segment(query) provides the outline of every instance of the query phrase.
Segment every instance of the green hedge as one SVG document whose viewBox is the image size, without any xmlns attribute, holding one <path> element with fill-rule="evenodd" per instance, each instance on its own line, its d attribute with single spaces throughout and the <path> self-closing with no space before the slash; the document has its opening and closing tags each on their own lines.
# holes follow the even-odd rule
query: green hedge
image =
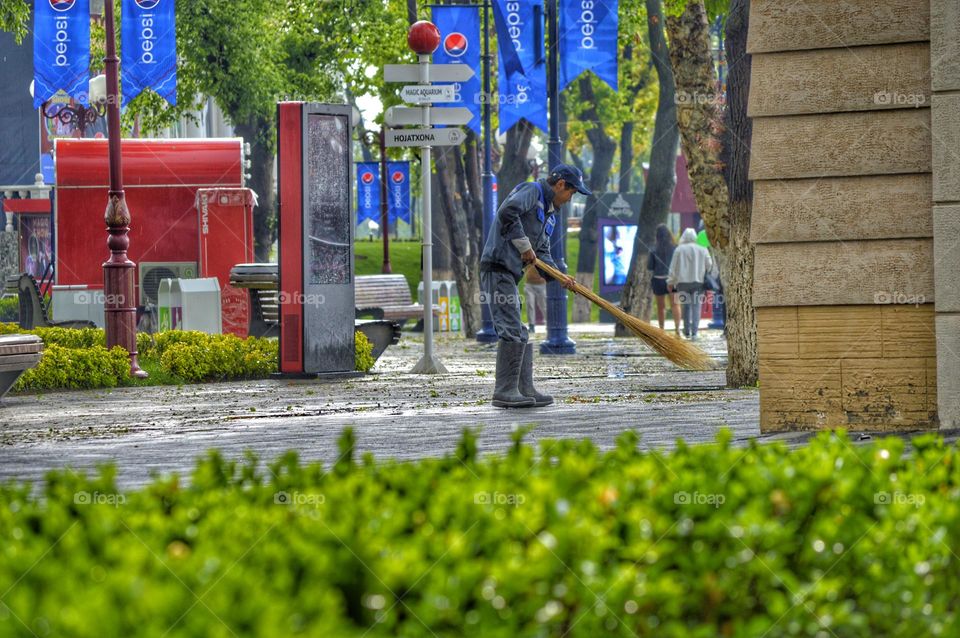
<svg viewBox="0 0 960 638">
<path fill-rule="evenodd" d="M 342 459 L 333 467 L 300 464 L 292 452 L 269 466 L 225 460 L 215 453 L 199 464 L 190 483 L 168 478 L 132 493 L 117 493 L 110 470 L 89 481 L 67 471 L 53 475 L 40 495 L 16 484 L 0 490 L 0 526 L 5 539 L 0 556 L 0 582 L 7 583 L 0 612 L 0 635 L 125 636 L 392 636 L 517 638 L 827 636 L 958 636 L 960 606 L 960 454 L 930 435 L 916 440 L 912 457 L 904 457 L 899 439 L 856 447 L 844 436 L 822 435 L 808 446 L 790 452 L 781 444 L 730 448 L 725 435 L 717 444 L 678 448 L 669 454 L 638 452 L 636 435 L 626 433 L 611 452 L 599 452 L 590 442 L 542 441 L 539 450 L 517 443 L 507 455 L 477 458 L 477 441 L 468 434 L 450 457 L 405 463 L 353 462 L 349 435 L 341 443 Z"/>
<path fill-rule="evenodd" d="M 39 363 L 35 368 L 25 371 L 14 386 L 14 390 L 88 389 L 120 386 L 129 376 L 130 366 L 128 354 L 121 346 L 115 346 L 111 351 L 102 346 L 95 346 L 84 348 L 69 348 L 52 343 L 46 345 Z"/>
<path fill-rule="evenodd" d="M 14 296 L 10 296 L 6 297 L 0 298 L 0 322 L 16 322 L 19 318 L 19 306 L 18 297 Z"/>
<path fill-rule="evenodd" d="M 169 331 L 151 335 L 141 333 L 137 335 L 139 357 L 142 367 L 154 367 L 164 373 L 167 382 L 188 383 L 265 377 L 277 370 L 278 344 L 276 340 L 252 337 L 241 339 L 233 335 L 210 335 L 198 332 Z M 129 366 L 118 366 L 116 349 L 109 353 L 105 347 L 105 332 L 101 329 L 40 328 L 24 332 L 14 324 L 0 323 L 0 334 L 25 333 L 38 335 L 45 342 L 45 353 L 39 366 L 22 377 L 16 386 L 17 390 L 34 390 L 111 387 L 133 383 L 128 374 Z M 356 369 L 365 372 L 373 368 L 372 345 L 361 332 L 356 332 Z"/>
</svg>

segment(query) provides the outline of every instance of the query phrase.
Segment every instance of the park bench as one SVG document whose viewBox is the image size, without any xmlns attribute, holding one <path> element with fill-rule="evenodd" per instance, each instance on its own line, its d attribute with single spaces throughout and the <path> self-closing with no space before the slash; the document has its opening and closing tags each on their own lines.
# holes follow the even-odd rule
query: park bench
<svg viewBox="0 0 960 638">
<path fill-rule="evenodd" d="M 92 322 L 84 320 L 62 321 L 53 321 L 49 319 L 49 309 L 46 304 L 34 277 L 26 272 L 6 278 L 6 290 L 18 295 L 19 309 L 19 325 L 21 329 L 30 330 L 37 328 L 55 327 L 66 328 L 93 328 L 97 326 Z"/>
<path fill-rule="evenodd" d="M 0 336 L 0 401 L 25 371 L 36 366 L 42 356 L 43 344 L 39 337 L 32 335 L 22 335 L 15 334 Z"/>
<path fill-rule="evenodd" d="M 278 298 L 279 280 L 277 264 L 238 264 L 231 269 L 230 284 L 237 288 L 247 289 L 250 303 L 250 313 L 248 325 L 248 331 L 251 336 L 266 337 L 279 337 L 279 309 Z M 401 324 L 391 320 L 364 320 L 356 319 L 355 329 L 361 331 L 373 345 L 372 355 L 375 361 L 389 346 L 398 344 L 401 334 Z"/>
<path fill-rule="evenodd" d="M 358 316 L 369 315 L 376 319 L 384 319 L 398 321 L 402 327 L 408 320 L 422 318 L 424 310 L 423 305 L 414 303 L 411 294 L 410 289 L 405 277 L 399 274 L 357 276 L 355 282 L 355 305 Z"/>
</svg>

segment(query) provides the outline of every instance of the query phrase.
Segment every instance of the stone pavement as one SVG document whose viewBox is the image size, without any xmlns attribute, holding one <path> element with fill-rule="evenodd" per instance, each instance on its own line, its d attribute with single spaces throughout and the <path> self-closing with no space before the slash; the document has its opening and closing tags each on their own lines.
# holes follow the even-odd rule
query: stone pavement
<svg viewBox="0 0 960 638">
<path fill-rule="evenodd" d="M 538 357 L 535 371 L 541 389 L 558 397 L 556 405 L 536 410 L 502 410 L 490 407 L 496 349 L 455 337 L 439 337 L 436 351 L 451 373 L 437 377 L 408 374 L 422 352 L 422 337 L 405 333 L 400 345 L 389 348 L 369 376 L 347 381 L 308 381 L 266 380 L 169 387 L 137 388 L 8 396 L 0 410 L 0 481 L 10 479 L 40 481 L 48 470 L 66 466 L 89 472 L 101 463 L 116 462 L 121 487 L 134 487 L 149 481 L 152 473 L 190 473 L 196 458 L 214 447 L 233 459 L 252 449 L 261 459 L 272 460 L 288 449 L 297 449 L 302 459 L 330 462 L 336 458 L 336 440 L 346 425 L 355 427 L 360 452 L 371 452 L 379 459 L 409 459 L 452 452 L 464 428 L 481 426 L 480 450 L 491 453 L 508 447 L 512 430 L 519 425 L 533 425 L 528 442 L 549 438 L 590 438 L 601 448 L 610 448 L 621 431 L 637 429 L 644 447 L 671 448 L 679 437 L 689 442 L 712 441 L 721 428 L 730 428 L 737 445 L 759 436 L 757 389 L 725 390 L 723 369 L 706 373 L 681 371 L 635 339 L 612 339 L 612 331 L 594 326 L 570 330 L 579 345 L 576 356 Z M 723 364 L 726 345 L 717 331 L 705 331 L 700 344 Z M 807 436 L 767 437 L 784 438 L 800 444 Z"/>
</svg>

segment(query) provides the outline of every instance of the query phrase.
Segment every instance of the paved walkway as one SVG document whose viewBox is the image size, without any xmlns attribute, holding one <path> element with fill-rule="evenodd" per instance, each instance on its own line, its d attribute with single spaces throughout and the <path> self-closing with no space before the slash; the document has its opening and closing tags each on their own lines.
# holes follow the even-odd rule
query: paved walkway
<svg viewBox="0 0 960 638">
<path fill-rule="evenodd" d="M 132 487 L 149 481 L 151 473 L 190 473 L 196 458 L 212 447 L 235 459 L 249 450 L 270 461 L 287 449 L 297 449 L 302 459 L 330 462 L 336 457 L 336 440 L 345 426 L 354 426 L 361 452 L 371 451 L 378 458 L 408 459 L 452 452 L 464 428 L 482 426 L 481 451 L 497 451 L 509 446 L 511 432 L 519 425 L 535 425 L 527 441 L 549 438 L 589 438 L 602 448 L 609 448 L 623 430 L 637 429 L 644 447 L 671 447 L 679 437 L 689 442 L 712 441 L 721 428 L 728 427 L 739 445 L 759 435 L 757 390 L 725 390 L 723 370 L 700 374 L 679 370 L 634 339 L 612 339 L 612 331 L 595 327 L 570 330 L 579 343 L 576 356 L 537 358 L 537 376 L 541 389 L 558 397 L 556 405 L 537 410 L 500 410 L 490 406 L 496 349 L 458 338 L 440 337 L 436 351 L 451 373 L 437 377 L 408 374 L 422 352 L 422 338 L 406 334 L 400 345 L 388 349 L 370 376 L 341 382 L 269 380 L 185 386 L 8 396 L 0 412 L 0 479 L 40 480 L 48 470 L 67 466 L 88 472 L 101 463 L 117 462 L 121 486 Z M 717 331 L 707 331 L 700 344 L 722 363 L 726 346 Z M 785 438 L 799 444 L 803 435 Z"/>
</svg>

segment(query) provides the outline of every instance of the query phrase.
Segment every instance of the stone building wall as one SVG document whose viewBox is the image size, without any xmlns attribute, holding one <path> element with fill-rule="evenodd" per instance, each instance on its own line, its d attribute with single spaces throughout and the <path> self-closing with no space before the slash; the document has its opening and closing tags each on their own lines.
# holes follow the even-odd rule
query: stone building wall
<svg viewBox="0 0 960 638">
<path fill-rule="evenodd" d="M 753 121 L 751 173 L 755 188 L 751 238 L 756 247 L 754 298 L 757 307 L 762 431 L 847 427 L 854 430 L 933 428 L 948 412 L 940 400 L 944 387 L 944 339 L 937 340 L 937 328 L 945 321 L 960 321 L 960 317 L 941 307 L 942 279 L 949 278 L 934 246 L 940 245 L 933 203 L 937 198 L 937 102 L 931 88 L 931 67 L 939 69 L 937 36 L 930 40 L 939 0 L 914 0 L 807 0 L 795 4 L 772 0 L 752 0 L 748 49 L 753 57 L 749 111 Z M 960 227 L 960 208 L 943 213 Z M 954 161 L 956 184 L 960 188 L 960 162 Z M 960 85 L 956 64 L 947 72 Z M 950 193 L 945 202 L 960 202 L 960 194 Z M 956 9 L 957 0 L 942 0 L 942 5 Z M 947 117 L 960 116 L 960 95 L 956 107 Z M 960 353 L 960 341 L 954 336 L 952 347 Z M 953 358 L 954 380 L 960 359 Z"/>
</svg>

